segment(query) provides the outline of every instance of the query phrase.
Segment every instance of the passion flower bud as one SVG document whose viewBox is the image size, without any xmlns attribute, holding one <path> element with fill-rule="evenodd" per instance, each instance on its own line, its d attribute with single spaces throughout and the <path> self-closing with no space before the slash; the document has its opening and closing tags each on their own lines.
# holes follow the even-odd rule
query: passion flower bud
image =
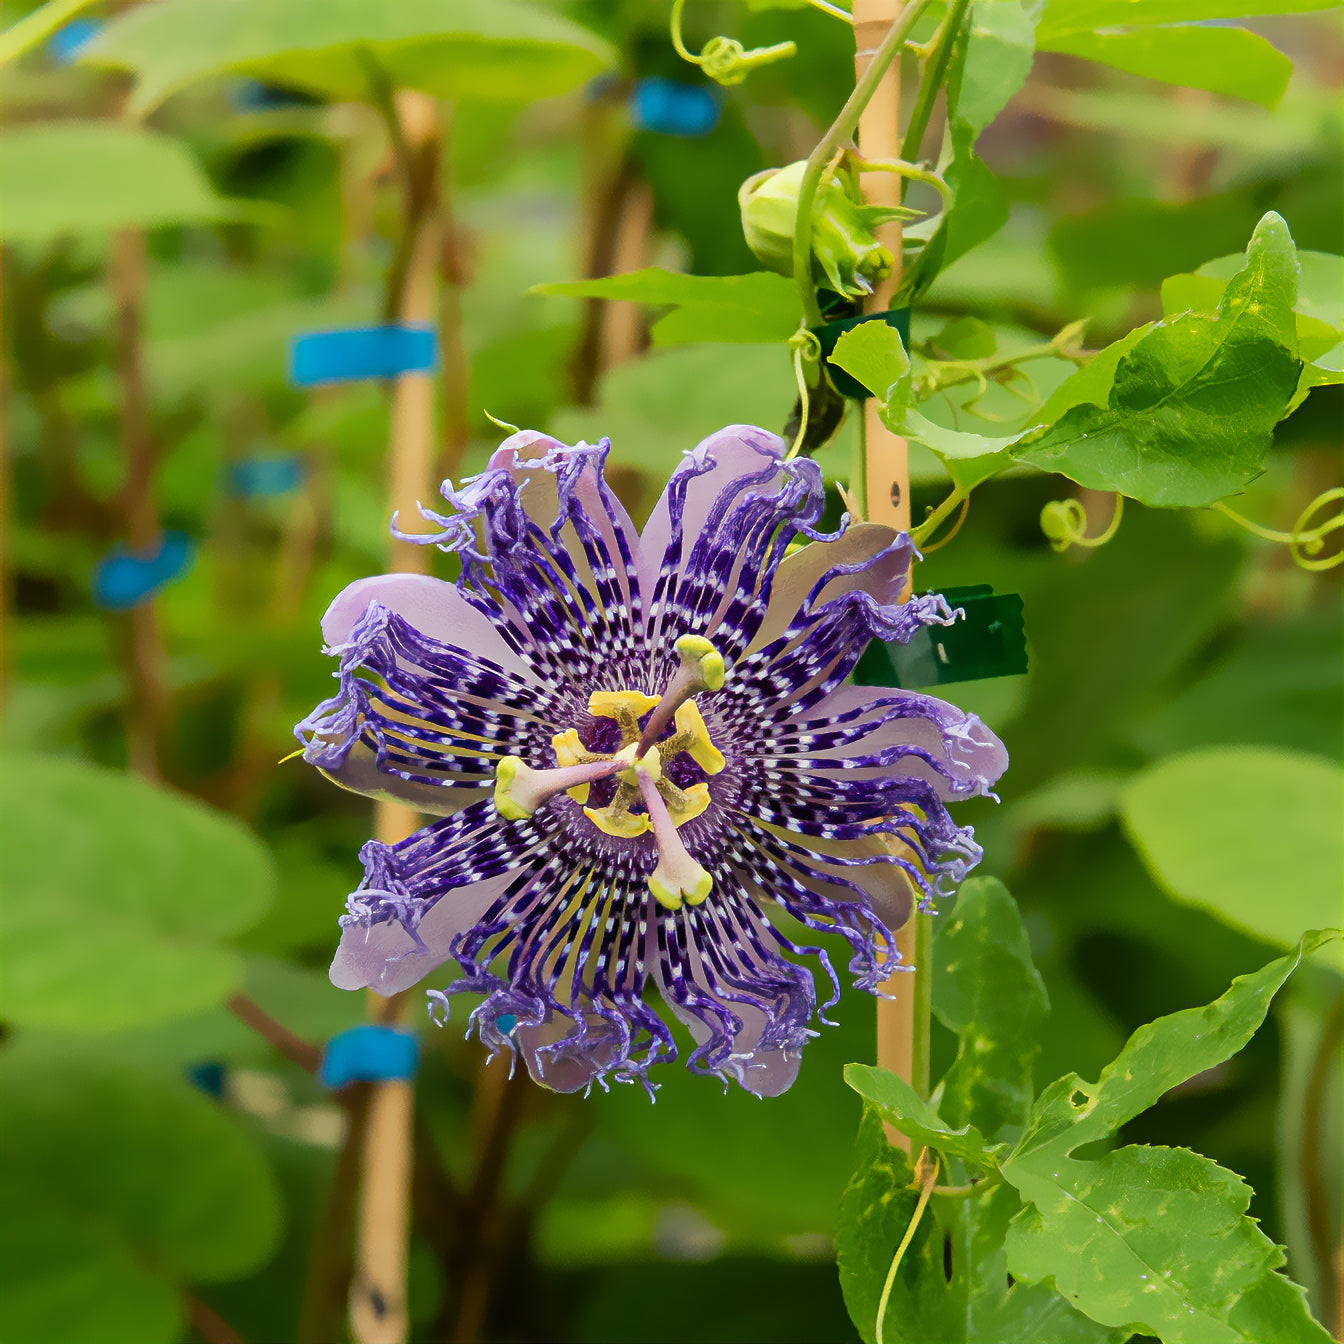
<svg viewBox="0 0 1344 1344">
<path fill-rule="evenodd" d="M 814 277 L 845 297 L 858 298 L 871 292 L 875 283 L 892 273 L 893 254 L 877 240 L 872 231 L 885 222 L 913 217 L 918 213 L 898 207 L 868 206 L 857 198 L 852 180 L 829 167 L 822 175 L 813 204 L 811 238 Z M 745 240 L 760 263 L 784 276 L 793 274 L 793 234 L 806 162 L 799 161 L 781 169 L 766 170 L 749 178 L 738 191 Z"/>
</svg>

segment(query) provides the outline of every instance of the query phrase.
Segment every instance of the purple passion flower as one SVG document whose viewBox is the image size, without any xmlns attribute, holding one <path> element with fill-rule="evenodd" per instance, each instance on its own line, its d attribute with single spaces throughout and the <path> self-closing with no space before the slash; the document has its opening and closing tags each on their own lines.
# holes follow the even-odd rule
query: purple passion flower
<svg viewBox="0 0 1344 1344">
<path fill-rule="evenodd" d="M 488 1048 L 521 1051 L 535 1080 L 560 1092 L 639 1079 L 678 1050 L 648 991 L 651 985 L 695 1041 L 687 1067 L 774 1096 L 793 1083 L 818 1002 L 811 972 L 793 958 L 816 956 L 837 999 L 840 987 L 826 951 L 808 942 L 819 931 L 847 939 L 854 982 L 873 992 L 894 963 L 893 934 L 912 909 L 953 887 L 980 856 L 970 830 L 951 823 L 945 802 L 988 792 L 1007 763 L 1003 746 L 978 719 L 927 695 L 844 684 L 870 639 L 906 640 L 922 625 L 955 619 L 939 596 L 899 601 L 913 552 L 908 538 L 881 524 L 853 523 L 828 536 L 815 530 L 824 504 L 820 469 L 808 458 L 786 461 L 781 439 L 743 425 L 721 430 L 684 457 L 640 535 L 603 478 L 609 444 L 566 446 L 537 433 L 515 433 L 459 491 L 444 483 L 448 512 L 424 514 L 443 530 L 428 539 L 462 559 L 457 583 L 411 574 L 359 580 L 336 597 L 322 623 L 340 689 L 296 728 L 306 758 L 337 784 L 368 796 L 398 799 L 437 819 L 396 846 L 370 841 L 360 852 L 367 874 L 350 899 L 330 977 L 338 987 L 399 993 L 451 959 L 461 972 L 430 1004 L 445 1017 L 452 994 L 484 996 L 469 1018 Z"/>
</svg>

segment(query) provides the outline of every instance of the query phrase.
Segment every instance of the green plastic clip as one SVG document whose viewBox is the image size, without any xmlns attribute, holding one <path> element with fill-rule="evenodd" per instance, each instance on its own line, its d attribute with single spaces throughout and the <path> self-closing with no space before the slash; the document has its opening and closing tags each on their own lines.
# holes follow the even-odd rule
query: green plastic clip
<svg viewBox="0 0 1344 1344">
<path fill-rule="evenodd" d="M 878 321 L 892 327 L 899 333 L 902 342 L 908 351 L 910 341 L 909 328 L 911 311 L 908 307 L 884 312 L 836 318 L 810 330 L 819 340 L 823 356 L 827 358 L 826 369 L 836 390 L 846 397 L 861 400 L 871 396 L 870 391 L 845 371 L 829 362 L 829 358 L 842 334 L 867 322 Z"/>
<path fill-rule="evenodd" d="M 965 614 L 949 626 L 925 626 L 907 644 L 872 641 L 855 669 L 854 680 L 857 684 L 912 689 L 1025 673 L 1028 667 L 1022 600 L 1018 594 L 994 594 L 989 584 L 943 590 L 943 595 L 950 608 L 960 608 Z"/>
</svg>

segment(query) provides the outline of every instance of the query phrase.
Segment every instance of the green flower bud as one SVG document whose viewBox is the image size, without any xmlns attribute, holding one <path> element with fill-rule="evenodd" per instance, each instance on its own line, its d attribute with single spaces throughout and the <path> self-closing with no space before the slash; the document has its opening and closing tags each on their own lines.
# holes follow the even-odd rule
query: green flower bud
<svg viewBox="0 0 1344 1344">
<path fill-rule="evenodd" d="M 823 174 L 814 200 L 812 218 L 813 278 L 846 297 L 859 298 L 871 292 L 875 283 L 891 274 L 893 254 L 874 237 L 873 230 L 881 224 L 917 213 L 899 208 L 866 205 L 859 199 L 852 179 L 831 167 Z M 738 192 L 745 240 L 759 262 L 784 276 L 793 274 L 793 235 L 805 162 L 799 161 L 779 170 L 769 169 L 746 180 Z"/>
</svg>

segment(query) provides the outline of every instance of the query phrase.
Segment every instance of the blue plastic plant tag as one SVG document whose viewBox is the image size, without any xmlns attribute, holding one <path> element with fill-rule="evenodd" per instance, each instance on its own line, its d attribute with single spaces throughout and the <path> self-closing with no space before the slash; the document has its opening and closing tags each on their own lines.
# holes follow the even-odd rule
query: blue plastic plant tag
<svg viewBox="0 0 1344 1344">
<path fill-rule="evenodd" d="M 688 138 L 702 137 L 714 130 L 720 118 L 720 102 L 714 91 L 708 85 L 683 83 L 656 77 L 641 79 L 635 86 L 630 99 L 630 115 L 635 126 L 639 129 L 666 135 Z"/>
<path fill-rule="evenodd" d="M 316 105 L 317 100 L 308 95 L 265 83 L 254 78 L 243 78 L 231 83 L 229 91 L 230 102 L 237 111 L 244 112 L 265 111 L 273 109 Z"/>
<path fill-rule="evenodd" d="M 1025 673 L 1028 666 L 1022 599 L 1018 594 L 994 594 L 988 584 L 945 590 L 942 594 L 950 607 L 962 610 L 963 616 L 948 626 L 923 626 L 906 644 L 871 641 L 855 670 L 854 681 L 859 684 L 913 689 Z"/>
<path fill-rule="evenodd" d="M 91 585 L 94 600 L 102 608 L 115 611 L 128 610 L 140 604 L 168 583 L 182 575 L 190 565 L 194 547 L 192 539 L 183 533 L 167 532 L 162 536 L 158 552 L 150 556 L 135 554 L 123 548 L 116 548 L 100 561 L 93 574 Z"/>
<path fill-rule="evenodd" d="M 319 1078 L 324 1087 L 335 1090 L 357 1081 L 371 1082 L 413 1079 L 416 1073 L 418 1062 L 418 1042 L 414 1034 L 389 1027 L 375 1024 L 364 1024 L 349 1029 L 330 1039 L 325 1046 L 319 1072 Z"/>
<path fill-rule="evenodd" d="M 87 18 L 72 20 L 54 32 L 47 40 L 47 49 L 53 61 L 60 65 L 68 65 L 74 61 L 83 47 L 103 26 L 99 20 Z"/>
<path fill-rule="evenodd" d="M 245 458 L 231 463 L 227 475 L 227 485 L 231 494 L 242 498 L 251 498 L 286 495 L 299 488 L 304 478 L 303 462 L 299 457 L 287 456 Z"/>
<path fill-rule="evenodd" d="M 433 371 L 438 361 L 437 334 L 433 327 L 388 324 L 304 334 L 293 339 L 290 349 L 290 382 L 300 387 L 362 380 L 391 378 L 400 374 Z"/>
<path fill-rule="evenodd" d="M 225 1064 L 215 1061 L 201 1063 L 190 1067 L 186 1071 L 187 1081 L 198 1090 L 215 1099 L 219 1099 L 223 1096 L 226 1077 Z"/>
</svg>

